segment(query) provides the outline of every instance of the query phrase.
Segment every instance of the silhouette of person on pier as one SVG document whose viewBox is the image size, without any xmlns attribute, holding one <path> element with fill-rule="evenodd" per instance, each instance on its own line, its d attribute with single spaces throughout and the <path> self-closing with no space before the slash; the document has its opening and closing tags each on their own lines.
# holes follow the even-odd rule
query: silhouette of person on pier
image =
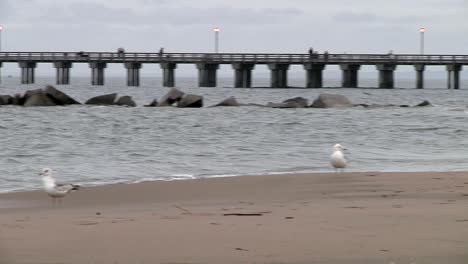
<svg viewBox="0 0 468 264">
<path fill-rule="evenodd" d="M 164 48 L 160 48 L 159 52 L 159 56 L 162 57 L 164 52 Z"/>
</svg>

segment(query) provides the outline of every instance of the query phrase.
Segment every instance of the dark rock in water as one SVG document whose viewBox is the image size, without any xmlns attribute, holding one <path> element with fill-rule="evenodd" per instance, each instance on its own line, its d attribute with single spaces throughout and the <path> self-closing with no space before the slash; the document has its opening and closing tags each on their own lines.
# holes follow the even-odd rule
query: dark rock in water
<svg viewBox="0 0 468 264">
<path fill-rule="evenodd" d="M 136 103 L 133 101 L 131 96 L 121 96 L 115 103 L 115 105 L 124 106 L 136 107 Z"/>
<path fill-rule="evenodd" d="M 371 105 L 367 104 L 361 103 L 363 104 L 353 104 L 354 107 L 362 107 L 367 108 Z"/>
<path fill-rule="evenodd" d="M 64 105 L 81 104 L 66 94 L 56 89 L 55 87 L 48 85 L 45 89 L 44 91 L 46 95 L 47 95 L 58 105 Z"/>
<path fill-rule="evenodd" d="M 237 100 L 234 96 L 232 96 L 215 105 L 213 106 L 240 106 L 239 102 Z"/>
<path fill-rule="evenodd" d="M 26 92 L 23 98 L 25 100 L 23 105 L 26 107 L 33 106 L 56 106 L 55 102 L 48 96 L 46 95 L 42 89 L 38 89 L 36 90 L 31 90 Z"/>
<path fill-rule="evenodd" d="M 268 107 L 265 105 L 254 103 L 249 103 L 247 104 L 240 104 L 240 106 L 248 106 L 263 107 Z"/>
<path fill-rule="evenodd" d="M 22 96 L 20 95 L 22 94 L 15 94 L 12 99 L 12 105 L 23 105 L 24 101 Z"/>
<path fill-rule="evenodd" d="M 92 105 L 114 105 L 117 95 L 117 93 L 111 93 L 113 94 L 108 94 L 94 97 L 86 101 L 85 104 Z"/>
<path fill-rule="evenodd" d="M 339 108 L 350 107 L 353 105 L 352 104 L 348 98 L 342 95 L 334 94 L 320 94 L 318 98 L 314 101 L 310 107 L 315 108 Z"/>
<path fill-rule="evenodd" d="M 198 95 L 190 94 L 185 94 L 178 103 L 177 106 L 177 107 L 186 108 L 198 108 L 203 107 L 203 97 Z"/>
<path fill-rule="evenodd" d="M 408 105 L 399 105 L 399 107 L 401 107 L 406 108 L 411 106 Z"/>
<path fill-rule="evenodd" d="M 33 90 L 27 90 L 22 97 L 23 103 L 23 105 L 25 101 L 26 102 L 29 97 L 35 94 L 43 93 L 43 90 L 41 89 L 37 89 Z"/>
<path fill-rule="evenodd" d="M 145 107 L 156 107 L 158 103 L 158 102 L 155 98 L 150 104 L 146 105 L 143 106 Z"/>
<path fill-rule="evenodd" d="M 303 107 L 296 102 L 290 101 L 289 102 L 275 103 L 270 102 L 266 105 L 267 107 L 276 108 L 299 108 Z"/>
<path fill-rule="evenodd" d="M 432 106 L 430 102 L 426 100 L 424 100 L 424 101 L 414 106 L 415 107 L 421 107 L 428 106 Z"/>
<path fill-rule="evenodd" d="M 171 88 L 168 93 L 161 97 L 157 105 L 158 107 L 165 106 L 170 106 L 177 102 L 178 102 L 181 100 L 185 93 L 181 91 L 176 88 Z"/>
<path fill-rule="evenodd" d="M 8 105 L 13 103 L 13 97 L 9 95 L 0 95 L 0 105 Z"/>
<path fill-rule="evenodd" d="M 285 103 L 289 103 L 291 102 L 296 103 L 298 108 L 304 108 L 308 107 L 309 104 L 308 99 L 301 97 L 297 97 L 289 99 L 288 99 L 282 102 Z"/>
</svg>

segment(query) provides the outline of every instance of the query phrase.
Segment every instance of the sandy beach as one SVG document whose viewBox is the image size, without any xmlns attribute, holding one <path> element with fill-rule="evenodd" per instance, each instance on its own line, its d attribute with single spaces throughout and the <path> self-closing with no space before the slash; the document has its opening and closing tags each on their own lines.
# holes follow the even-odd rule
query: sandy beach
<svg viewBox="0 0 468 264">
<path fill-rule="evenodd" d="M 149 182 L 134 184 L 120 184 L 85 188 L 66 197 L 61 205 L 52 205 L 45 192 L 37 191 L 0 194 L 0 263 L 331 263 L 415 263 L 468 263 L 468 172 L 389 173 L 367 172 L 338 174 L 328 173 L 247 176 L 164 182 Z"/>
</svg>

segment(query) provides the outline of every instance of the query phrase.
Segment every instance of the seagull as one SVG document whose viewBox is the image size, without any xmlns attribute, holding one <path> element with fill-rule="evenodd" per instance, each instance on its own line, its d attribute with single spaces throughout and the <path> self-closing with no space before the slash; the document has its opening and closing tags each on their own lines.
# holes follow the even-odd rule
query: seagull
<svg viewBox="0 0 468 264">
<path fill-rule="evenodd" d="M 57 184 L 54 179 L 52 175 L 52 169 L 48 168 L 43 168 L 42 172 L 38 174 L 43 177 L 42 178 L 43 186 L 45 191 L 52 199 L 53 204 L 55 204 L 56 200 L 56 199 L 60 199 L 57 201 L 61 202 L 61 198 L 65 196 L 70 192 L 76 190 L 78 190 L 80 186 L 79 185 L 71 184 Z"/>
<path fill-rule="evenodd" d="M 333 152 L 331 156 L 331 160 L 330 161 L 335 170 L 336 173 L 340 168 L 342 172 L 343 171 L 347 164 L 347 162 L 344 156 L 344 150 L 346 150 L 343 146 L 339 144 L 335 144 L 333 147 Z"/>
</svg>

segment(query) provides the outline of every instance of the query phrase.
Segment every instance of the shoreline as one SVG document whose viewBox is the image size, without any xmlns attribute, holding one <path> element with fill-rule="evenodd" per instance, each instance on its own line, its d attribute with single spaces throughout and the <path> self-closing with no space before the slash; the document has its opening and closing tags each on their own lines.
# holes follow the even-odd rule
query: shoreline
<svg viewBox="0 0 468 264">
<path fill-rule="evenodd" d="M 137 180 L 120 180 L 113 182 L 105 182 L 94 184 L 84 184 L 77 182 L 71 182 L 79 185 L 83 188 L 93 188 L 111 185 L 122 185 L 120 184 L 128 185 L 145 183 L 158 182 L 188 181 L 194 180 L 207 179 L 232 178 L 233 177 L 263 177 L 279 175 L 319 175 L 328 174 L 332 175 L 336 173 L 330 170 L 318 171 L 289 171 L 267 172 L 263 172 L 248 174 L 228 174 L 197 176 L 187 174 L 182 176 L 179 174 L 172 175 L 167 178 L 144 178 Z M 345 174 L 352 173 L 398 173 L 406 173 L 410 174 L 417 173 L 468 173 L 468 171 L 463 170 L 437 171 L 433 170 L 429 171 L 421 171 L 417 170 L 413 171 L 387 171 L 346 171 Z M 0 196 L 6 194 L 40 191 L 42 190 L 42 184 L 38 179 L 37 183 L 37 187 L 29 189 L 19 189 L 0 191 Z"/>
<path fill-rule="evenodd" d="M 213 178 L 172 181 L 157 181 L 129 184 L 116 184 L 84 188 L 65 197 L 62 204 L 53 206 L 42 190 L 0 194 L 0 257 L 0 263 L 272 263 L 400 263 L 466 263 L 468 259 L 468 214 L 465 209 L 468 202 L 468 172 L 347 172 L 343 173 L 303 173 Z"/>
</svg>

